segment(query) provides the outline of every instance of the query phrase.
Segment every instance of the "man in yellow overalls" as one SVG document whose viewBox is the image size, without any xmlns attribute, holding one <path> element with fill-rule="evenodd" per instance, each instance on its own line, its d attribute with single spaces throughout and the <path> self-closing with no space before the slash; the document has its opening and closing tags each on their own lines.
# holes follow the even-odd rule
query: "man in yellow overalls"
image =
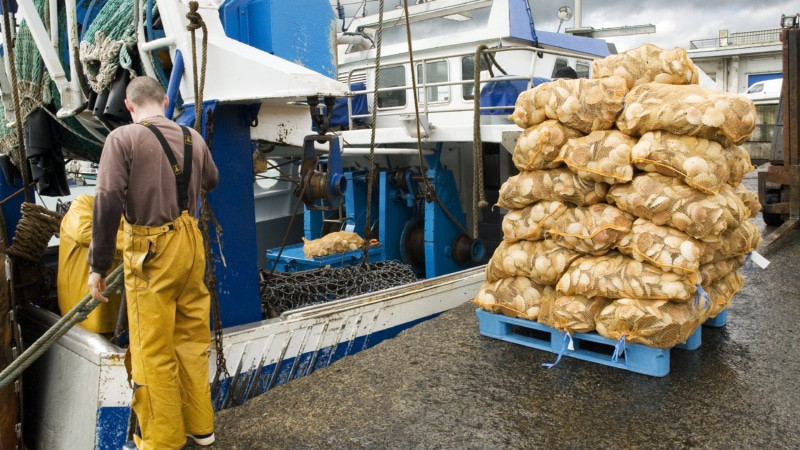
<svg viewBox="0 0 800 450">
<path fill-rule="evenodd" d="M 214 443 L 213 411 L 210 394 L 208 359 L 210 344 L 210 295 L 203 281 L 206 262 L 202 237 L 195 217 L 201 192 L 215 188 L 218 182 L 218 172 L 207 146 L 200 135 L 192 129 L 180 126 L 163 116 L 168 101 L 160 84 L 153 78 L 141 76 L 132 80 L 126 90 L 126 105 L 135 123 L 115 129 L 107 137 L 100 160 L 93 213 L 92 239 L 88 260 L 90 268 L 89 289 L 94 298 L 104 302 L 105 275 L 112 265 L 116 229 L 121 215 L 125 218 L 123 261 L 130 333 L 131 376 L 134 390 L 132 407 L 140 426 L 134 440 L 139 450 L 182 449 L 188 436 L 201 446 Z"/>
</svg>

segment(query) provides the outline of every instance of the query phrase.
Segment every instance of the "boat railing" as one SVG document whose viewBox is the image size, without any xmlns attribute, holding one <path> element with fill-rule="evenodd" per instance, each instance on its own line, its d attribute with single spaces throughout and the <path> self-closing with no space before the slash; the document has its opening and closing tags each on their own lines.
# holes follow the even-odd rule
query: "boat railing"
<svg viewBox="0 0 800 450">
<path fill-rule="evenodd" d="M 428 100 L 427 92 L 429 88 L 448 86 L 460 86 L 475 85 L 475 79 L 467 79 L 438 82 L 426 82 L 426 68 L 428 62 L 451 58 L 457 58 L 476 55 L 473 53 L 462 52 L 428 58 L 420 58 L 413 61 L 414 66 L 421 65 L 422 69 L 422 82 L 416 84 L 417 91 L 424 94 L 418 96 L 419 114 L 425 116 L 431 112 L 461 112 L 474 111 L 474 106 L 467 105 L 463 106 L 455 105 L 449 100 L 445 106 L 441 101 L 432 102 Z M 482 53 L 519 52 L 527 52 L 532 54 L 530 67 L 527 73 L 519 75 L 503 75 L 478 80 L 478 85 L 474 90 L 472 103 L 475 95 L 480 96 L 481 86 L 494 82 L 523 80 L 527 82 L 526 90 L 531 88 L 538 59 L 537 55 L 547 54 L 555 56 L 574 57 L 574 53 L 550 49 L 522 46 L 485 48 Z M 372 113 L 362 114 L 353 114 L 353 96 L 364 94 L 373 95 L 379 93 L 412 90 L 415 86 L 407 83 L 403 85 L 350 91 L 354 95 L 347 99 L 348 122 L 349 129 L 353 130 L 355 121 L 361 119 L 368 119 L 372 118 Z M 409 114 L 408 105 L 400 107 L 379 107 L 375 117 L 403 116 Z M 352 69 L 348 74 L 345 81 L 347 86 L 352 86 L 354 74 L 377 70 L 377 64 L 369 64 Z M 479 107 L 480 111 L 504 109 L 508 110 L 510 115 L 515 105 L 506 106 L 492 105 Z M 368 111 L 372 109 L 374 105 L 368 104 Z M 412 77 L 414 72 L 412 67 Z"/>
</svg>

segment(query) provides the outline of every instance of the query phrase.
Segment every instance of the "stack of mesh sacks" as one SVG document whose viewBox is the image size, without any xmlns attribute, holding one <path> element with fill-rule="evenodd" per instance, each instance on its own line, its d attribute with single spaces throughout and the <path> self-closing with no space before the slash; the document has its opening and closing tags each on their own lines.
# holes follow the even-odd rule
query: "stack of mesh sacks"
<svg viewBox="0 0 800 450">
<path fill-rule="evenodd" d="M 744 284 L 740 271 L 746 256 L 762 242 L 758 228 L 749 220 L 761 210 L 757 197 L 740 183 L 753 168 L 747 152 L 740 146 L 754 131 L 756 113 L 753 103 L 745 97 L 699 87 L 697 70 L 682 48 L 666 51 L 648 44 L 640 48 L 593 62 L 593 79 L 558 80 L 540 85 L 519 95 L 511 119 L 524 130 L 516 144 L 512 160 L 521 172 L 504 182 L 497 205 L 508 210 L 503 222 L 504 239 L 486 266 L 485 282 L 473 302 L 487 311 L 534 321 L 567 333 L 596 331 L 604 337 L 665 349 L 684 342 L 704 321 L 721 313 Z"/>
</svg>

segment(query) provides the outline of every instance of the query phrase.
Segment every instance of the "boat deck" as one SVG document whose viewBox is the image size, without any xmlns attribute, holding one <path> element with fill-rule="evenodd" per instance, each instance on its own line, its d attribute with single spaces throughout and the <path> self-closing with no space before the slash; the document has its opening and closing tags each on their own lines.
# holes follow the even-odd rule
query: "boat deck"
<svg viewBox="0 0 800 450">
<path fill-rule="evenodd" d="M 280 386 L 242 406 L 217 413 L 217 448 L 232 449 L 536 449 L 540 448 L 661 449 L 692 448 L 800 448 L 800 356 L 795 335 L 800 332 L 800 277 L 796 266 L 800 255 L 800 231 L 794 230 L 765 253 L 771 264 L 746 276 L 745 285 L 728 310 L 727 326 L 719 328 L 703 327 L 701 346 L 694 350 L 672 349 L 670 371 L 665 377 L 650 376 L 567 357 L 550 370 L 541 365 L 556 361 L 553 353 L 481 336 L 474 305 L 467 303 L 404 332 L 397 337 L 338 362 L 311 375 Z M 769 232 L 760 217 L 754 220 L 765 235 Z M 746 181 L 753 184 L 755 172 Z"/>
</svg>

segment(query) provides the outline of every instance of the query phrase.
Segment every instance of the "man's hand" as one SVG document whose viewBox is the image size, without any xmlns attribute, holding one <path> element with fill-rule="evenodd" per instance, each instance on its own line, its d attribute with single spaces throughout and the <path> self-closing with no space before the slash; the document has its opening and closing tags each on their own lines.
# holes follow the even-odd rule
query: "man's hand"
<svg viewBox="0 0 800 450">
<path fill-rule="evenodd" d="M 89 276 L 88 284 L 91 294 L 93 298 L 104 303 L 108 303 L 108 299 L 102 294 L 107 288 L 107 287 L 105 278 L 100 274 L 95 272 L 91 272 Z"/>
</svg>

